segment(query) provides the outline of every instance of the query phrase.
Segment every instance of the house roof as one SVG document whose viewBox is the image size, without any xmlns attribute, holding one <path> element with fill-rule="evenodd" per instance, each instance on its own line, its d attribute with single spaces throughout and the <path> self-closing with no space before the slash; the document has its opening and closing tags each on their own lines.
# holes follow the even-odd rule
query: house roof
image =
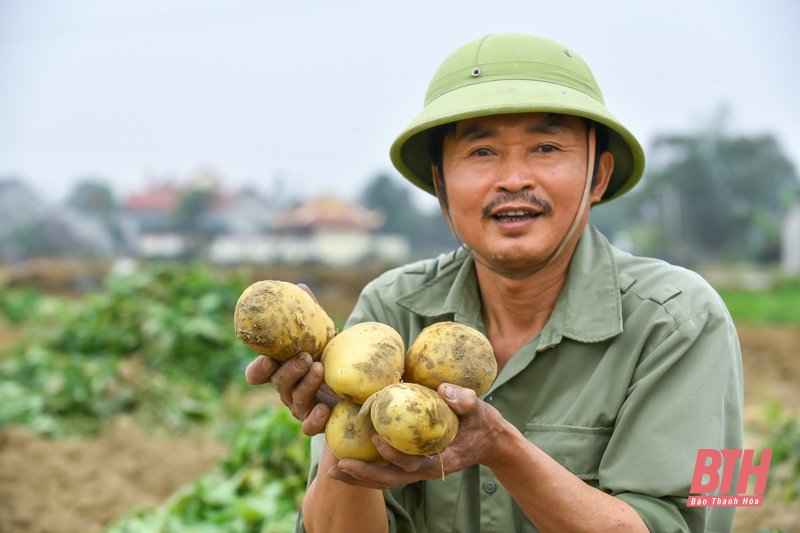
<svg viewBox="0 0 800 533">
<path fill-rule="evenodd" d="M 354 204 L 350 204 L 331 195 L 324 195 L 311 200 L 298 206 L 279 218 L 277 225 L 285 229 L 354 229 L 368 231 L 377 229 L 383 222 L 382 216 L 378 213 Z"/>
<path fill-rule="evenodd" d="M 180 190 L 172 184 L 156 185 L 145 192 L 131 194 L 125 201 L 124 206 L 127 211 L 149 212 L 170 212 L 174 211 L 179 202 L 180 196 Z"/>
</svg>

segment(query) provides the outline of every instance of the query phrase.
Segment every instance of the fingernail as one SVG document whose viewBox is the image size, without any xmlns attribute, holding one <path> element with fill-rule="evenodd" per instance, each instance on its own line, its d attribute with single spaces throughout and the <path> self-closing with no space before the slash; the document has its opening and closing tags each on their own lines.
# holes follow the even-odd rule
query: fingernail
<svg viewBox="0 0 800 533">
<path fill-rule="evenodd" d="M 449 385 L 444 385 L 444 394 L 446 399 L 451 401 L 457 399 L 457 394 L 455 388 Z"/>
<path fill-rule="evenodd" d="M 263 369 L 267 372 L 271 372 L 273 369 L 275 364 L 274 360 L 266 356 L 261 356 L 261 365 Z"/>
<path fill-rule="evenodd" d="M 309 368 L 313 361 L 310 355 L 306 353 L 303 353 L 296 359 L 295 364 L 296 369 L 301 371 Z"/>
</svg>

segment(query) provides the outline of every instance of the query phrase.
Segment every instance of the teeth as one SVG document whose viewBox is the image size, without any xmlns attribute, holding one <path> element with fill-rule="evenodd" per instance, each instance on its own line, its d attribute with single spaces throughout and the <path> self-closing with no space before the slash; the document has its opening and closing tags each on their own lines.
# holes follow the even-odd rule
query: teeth
<svg viewBox="0 0 800 533">
<path fill-rule="evenodd" d="M 498 213 L 495 216 L 499 218 L 512 218 L 528 216 L 534 216 L 535 214 L 530 211 L 519 210 L 515 211 L 506 211 Z"/>
<path fill-rule="evenodd" d="M 527 217 L 535 217 L 538 215 L 535 211 L 529 210 L 510 210 L 508 211 L 500 211 L 493 216 L 498 220 L 508 222 L 517 221 Z"/>
</svg>

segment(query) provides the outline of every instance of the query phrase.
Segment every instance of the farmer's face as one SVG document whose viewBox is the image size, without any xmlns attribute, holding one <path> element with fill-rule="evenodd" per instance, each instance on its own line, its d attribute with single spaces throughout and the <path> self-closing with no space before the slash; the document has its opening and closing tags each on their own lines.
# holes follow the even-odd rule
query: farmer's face
<svg viewBox="0 0 800 533">
<path fill-rule="evenodd" d="M 447 201 L 455 230 L 483 263 L 504 271 L 524 270 L 543 263 L 558 247 L 575 217 L 584 190 L 588 160 L 588 132 L 585 124 L 577 117 L 540 113 L 526 113 L 494 116 L 465 120 L 458 123 L 453 134 L 446 137 L 443 144 L 442 165 Z M 611 154 L 606 151 L 600 158 L 597 183 L 590 194 L 591 202 L 599 200 L 605 190 L 613 165 Z M 582 216 L 580 231 L 588 218 L 588 208 Z"/>
</svg>

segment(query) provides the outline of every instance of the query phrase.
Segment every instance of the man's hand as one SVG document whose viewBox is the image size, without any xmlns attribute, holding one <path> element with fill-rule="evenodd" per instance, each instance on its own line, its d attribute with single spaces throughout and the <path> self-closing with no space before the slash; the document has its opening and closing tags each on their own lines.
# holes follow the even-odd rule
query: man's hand
<svg viewBox="0 0 800 533">
<path fill-rule="evenodd" d="M 332 408 L 339 399 L 323 382 L 324 376 L 322 362 L 314 361 L 308 353 L 301 353 L 282 363 L 261 354 L 249 364 L 245 372 L 245 380 L 251 385 L 259 385 L 270 383 L 274 386 L 282 402 L 290 411 L 294 417 L 302 422 L 302 429 L 305 434 L 310 436 L 323 432 Z M 316 300 L 313 294 L 307 286 L 300 284 L 299 286 L 311 295 Z"/>
<path fill-rule="evenodd" d="M 381 466 L 351 459 L 345 459 L 338 462 L 336 466 L 329 469 L 328 476 L 352 485 L 378 489 L 383 489 L 423 480 L 435 479 L 475 464 L 484 464 L 491 463 L 494 435 L 506 422 L 497 410 L 489 404 L 479 400 L 473 390 L 449 384 L 442 384 L 437 391 L 459 417 L 459 430 L 454 440 L 442 453 L 432 457 L 409 455 L 399 451 L 382 441 L 378 435 L 373 435 L 373 441 L 382 457 L 389 462 L 390 466 Z"/>
<path fill-rule="evenodd" d="M 301 353 L 282 364 L 268 357 L 261 355 L 250 363 L 245 372 L 246 381 L 252 385 L 272 383 L 279 395 L 282 402 L 290 411 L 294 417 L 302 422 L 302 429 L 305 434 L 310 436 L 323 432 L 332 408 L 339 399 L 323 383 L 323 368 L 320 362 L 314 362 L 309 354 Z"/>
</svg>

